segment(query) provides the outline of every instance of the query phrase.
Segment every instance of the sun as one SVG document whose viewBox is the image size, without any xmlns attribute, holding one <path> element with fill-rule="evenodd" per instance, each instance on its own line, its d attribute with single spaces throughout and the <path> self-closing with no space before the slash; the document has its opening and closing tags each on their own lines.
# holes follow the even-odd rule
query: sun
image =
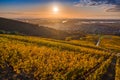
<svg viewBox="0 0 120 80">
<path fill-rule="evenodd" d="M 53 7 L 53 12 L 56 13 L 60 12 L 59 11 L 59 8 L 56 6 Z"/>
</svg>

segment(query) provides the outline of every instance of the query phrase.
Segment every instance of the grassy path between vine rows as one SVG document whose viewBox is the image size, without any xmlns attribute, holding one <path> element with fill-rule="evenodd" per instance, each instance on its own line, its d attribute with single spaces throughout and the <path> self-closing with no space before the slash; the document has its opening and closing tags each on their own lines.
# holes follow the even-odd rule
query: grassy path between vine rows
<svg viewBox="0 0 120 80">
<path fill-rule="evenodd" d="M 112 54 L 108 56 L 104 61 L 97 64 L 92 68 L 85 72 L 82 76 L 78 76 L 78 78 L 76 79 L 81 80 L 86 80 L 86 76 L 87 77 L 91 74 L 95 72 L 99 67 L 100 69 L 100 66 L 112 56 Z M 106 80 L 110 80 L 108 79 L 103 79 Z M 84 76 L 83 77 L 83 75 L 84 75 Z M 114 76 L 115 76 L 115 75 L 114 74 Z"/>
<path fill-rule="evenodd" d="M 112 61 L 109 66 L 106 73 L 102 76 L 102 80 L 115 80 L 115 75 L 116 65 L 117 57 L 115 55 L 113 59 L 112 60 Z"/>
</svg>

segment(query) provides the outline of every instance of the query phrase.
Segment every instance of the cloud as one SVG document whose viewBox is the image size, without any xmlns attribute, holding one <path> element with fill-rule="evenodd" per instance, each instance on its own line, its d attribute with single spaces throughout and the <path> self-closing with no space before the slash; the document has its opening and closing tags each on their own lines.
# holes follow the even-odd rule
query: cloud
<svg viewBox="0 0 120 80">
<path fill-rule="evenodd" d="M 108 12 L 120 12 L 120 0 L 90 0 L 95 2 L 97 2 L 95 3 L 100 2 L 101 6 L 103 4 L 109 4 L 113 7 L 106 10 Z"/>
<path fill-rule="evenodd" d="M 118 5 L 114 6 L 114 7 L 107 10 L 107 12 L 120 12 L 120 5 Z"/>
<path fill-rule="evenodd" d="M 120 0 L 80 0 L 80 1 L 75 3 L 74 6 L 78 7 L 83 6 L 96 6 L 103 5 L 103 6 L 107 5 L 111 5 L 113 7 L 106 10 L 108 12 L 120 12 Z"/>
</svg>

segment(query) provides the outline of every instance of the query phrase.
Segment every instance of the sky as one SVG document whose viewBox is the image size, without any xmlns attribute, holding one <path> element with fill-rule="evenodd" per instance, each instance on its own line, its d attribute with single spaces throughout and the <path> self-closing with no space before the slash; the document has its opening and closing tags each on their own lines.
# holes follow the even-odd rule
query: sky
<svg viewBox="0 0 120 80">
<path fill-rule="evenodd" d="M 0 0 L 0 17 L 13 18 L 83 18 L 87 18 L 106 19 L 120 19 L 120 0 Z"/>
</svg>

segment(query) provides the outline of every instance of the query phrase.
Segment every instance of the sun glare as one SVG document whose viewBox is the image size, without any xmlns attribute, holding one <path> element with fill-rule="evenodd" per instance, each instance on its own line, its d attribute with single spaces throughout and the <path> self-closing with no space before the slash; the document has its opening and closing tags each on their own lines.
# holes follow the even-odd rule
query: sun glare
<svg viewBox="0 0 120 80">
<path fill-rule="evenodd" d="M 53 12 L 56 13 L 59 11 L 59 8 L 56 6 L 53 7 Z"/>
</svg>

